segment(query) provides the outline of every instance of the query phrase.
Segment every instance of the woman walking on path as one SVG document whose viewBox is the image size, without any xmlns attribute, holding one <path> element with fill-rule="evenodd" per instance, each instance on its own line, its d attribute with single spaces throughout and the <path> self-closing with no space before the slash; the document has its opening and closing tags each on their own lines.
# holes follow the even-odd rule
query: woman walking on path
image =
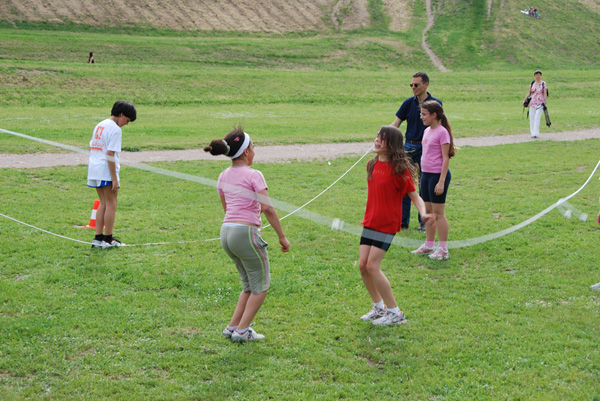
<svg viewBox="0 0 600 401">
<path fill-rule="evenodd" d="M 546 107 L 548 92 L 546 82 L 542 80 L 542 72 L 538 69 L 534 74 L 534 80 L 530 85 L 529 91 L 523 102 L 525 103 L 528 97 L 531 97 L 529 104 L 530 134 L 532 138 L 538 138 L 541 118 L 543 112 Z"/>
<path fill-rule="evenodd" d="M 266 243 L 260 235 L 261 221 L 261 211 L 267 219 L 278 235 L 282 251 L 287 252 L 291 246 L 284 233 L 276 211 L 270 201 L 265 180 L 261 172 L 251 168 L 255 154 L 254 147 L 249 135 L 241 129 L 233 129 L 224 139 L 214 140 L 203 149 L 213 155 L 227 155 L 233 163 L 219 175 L 217 188 L 225 214 L 220 236 L 223 249 L 234 262 L 240 275 L 243 287 L 229 325 L 221 333 L 233 342 L 240 342 L 260 340 L 265 336 L 255 332 L 250 326 L 265 298 L 270 284 L 270 269 Z"/>
<path fill-rule="evenodd" d="M 394 126 L 384 126 L 380 130 L 374 142 L 374 152 L 377 156 L 367 163 L 368 181 L 368 196 L 359 251 L 360 255 L 359 264 L 362 279 L 373 302 L 372 310 L 360 319 L 378 325 L 406 324 L 405 314 L 398 307 L 389 281 L 380 268 L 381 263 L 396 233 L 401 230 L 402 214 L 402 197 L 409 196 L 418 210 L 423 221 L 427 222 L 435 218 L 426 212 L 424 203 L 417 193 L 411 176 L 415 170 L 404 150 L 402 133 Z"/>
<path fill-rule="evenodd" d="M 422 171 L 420 184 L 421 196 L 424 201 L 427 213 L 432 213 L 436 215 L 436 225 L 427 225 L 426 232 L 426 243 L 411 253 L 428 255 L 433 259 L 443 260 L 450 258 L 447 246 L 449 226 L 445 213 L 445 203 L 451 176 L 449 168 L 449 159 L 455 155 L 455 149 L 449 123 L 441 105 L 433 100 L 421 104 L 421 115 L 424 125 L 428 126 L 424 133 L 423 140 L 423 154 L 421 163 Z M 438 235 L 438 247 L 434 248 L 436 230 Z"/>
</svg>

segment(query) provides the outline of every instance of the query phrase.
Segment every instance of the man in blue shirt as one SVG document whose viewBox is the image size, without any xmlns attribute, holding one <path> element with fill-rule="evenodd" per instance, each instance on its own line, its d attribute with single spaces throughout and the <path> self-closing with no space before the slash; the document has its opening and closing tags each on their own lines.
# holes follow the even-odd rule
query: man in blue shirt
<svg viewBox="0 0 600 401">
<path fill-rule="evenodd" d="M 413 75 L 411 85 L 414 96 L 406 99 L 402 104 L 396 114 L 396 118 L 392 125 L 398 128 L 404 120 L 406 123 L 406 131 L 404 137 L 404 148 L 410 158 L 420 167 L 422 152 L 422 140 L 425 127 L 420 117 L 420 104 L 425 101 L 430 100 L 435 100 L 442 104 L 441 100 L 433 97 L 427 91 L 429 83 L 429 76 L 424 72 L 418 72 Z M 406 196 L 403 200 L 403 210 L 401 227 L 405 229 L 409 227 L 411 203 L 410 197 Z M 419 230 L 424 231 L 426 226 L 422 221 L 419 214 Z"/>
</svg>

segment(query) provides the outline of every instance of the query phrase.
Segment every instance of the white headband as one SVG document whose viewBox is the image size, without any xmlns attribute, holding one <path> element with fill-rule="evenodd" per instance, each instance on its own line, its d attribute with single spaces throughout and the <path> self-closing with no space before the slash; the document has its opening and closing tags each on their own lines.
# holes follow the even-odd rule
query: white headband
<svg viewBox="0 0 600 401">
<path fill-rule="evenodd" d="M 230 150 L 230 147 L 228 143 L 224 140 L 222 140 L 222 141 L 226 147 L 227 149 L 226 153 L 225 154 L 225 155 L 229 154 Z"/>
<path fill-rule="evenodd" d="M 235 155 L 231 156 L 228 156 L 232 159 L 235 159 L 239 157 L 249 145 L 251 140 L 248 134 L 244 132 L 244 141 L 242 145 Z"/>
</svg>

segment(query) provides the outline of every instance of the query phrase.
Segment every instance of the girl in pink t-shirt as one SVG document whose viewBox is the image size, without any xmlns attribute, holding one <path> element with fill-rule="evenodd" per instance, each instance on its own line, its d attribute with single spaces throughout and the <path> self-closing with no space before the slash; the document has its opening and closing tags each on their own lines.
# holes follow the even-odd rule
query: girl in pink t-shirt
<svg viewBox="0 0 600 401">
<path fill-rule="evenodd" d="M 450 125 L 441 105 L 435 101 L 426 101 L 421 106 L 421 118 L 424 125 L 429 127 L 424 132 L 422 143 L 423 151 L 421 161 L 421 167 L 422 171 L 420 185 L 420 194 L 425 203 L 427 213 L 436 215 L 436 225 L 427 225 L 426 232 L 426 243 L 411 253 L 427 255 L 433 259 L 443 260 L 449 257 L 447 246 L 449 227 L 445 212 L 445 202 L 449 184 L 451 179 L 451 174 L 449 170 L 449 159 L 455 155 L 455 150 Z M 436 231 L 438 235 L 438 247 L 434 248 Z"/>
<path fill-rule="evenodd" d="M 232 165 L 221 173 L 218 180 L 217 187 L 225 214 L 220 237 L 223 249 L 234 262 L 244 286 L 229 324 L 221 333 L 233 342 L 239 342 L 261 340 L 264 336 L 256 332 L 249 326 L 265 299 L 270 282 L 270 269 L 267 248 L 268 244 L 260 237 L 261 220 L 260 213 L 264 213 L 267 219 L 278 235 L 282 251 L 287 252 L 291 246 L 284 233 L 276 211 L 270 201 L 267 191 L 267 185 L 261 172 L 251 168 L 255 154 L 253 144 L 248 134 L 241 129 L 235 129 L 221 140 L 214 140 L 203 149 L 213 155 L 225 155 L 232 159 Z"/>
</svg>

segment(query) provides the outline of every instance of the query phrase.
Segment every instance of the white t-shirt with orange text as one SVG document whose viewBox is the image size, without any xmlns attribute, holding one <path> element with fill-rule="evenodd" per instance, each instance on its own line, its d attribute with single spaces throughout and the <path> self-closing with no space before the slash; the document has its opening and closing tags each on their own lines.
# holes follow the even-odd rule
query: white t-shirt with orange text
<svg viewBox="0 0 600 401">
<path fill-rule="evenodd" d="M 114 121 L 109 118 L 101 122 L 94 128 L 92 138 L 90 142 L 90 153 L 87 180 L 96 180 L 113 181 L 108 166 L 107 151 L 115 151 L 114 159 L 117 175 L 117 180 L 120 168 L 119 161 L 119 153 L 121 150 L 122 134 L 122 130 Z"/>
</svg>

